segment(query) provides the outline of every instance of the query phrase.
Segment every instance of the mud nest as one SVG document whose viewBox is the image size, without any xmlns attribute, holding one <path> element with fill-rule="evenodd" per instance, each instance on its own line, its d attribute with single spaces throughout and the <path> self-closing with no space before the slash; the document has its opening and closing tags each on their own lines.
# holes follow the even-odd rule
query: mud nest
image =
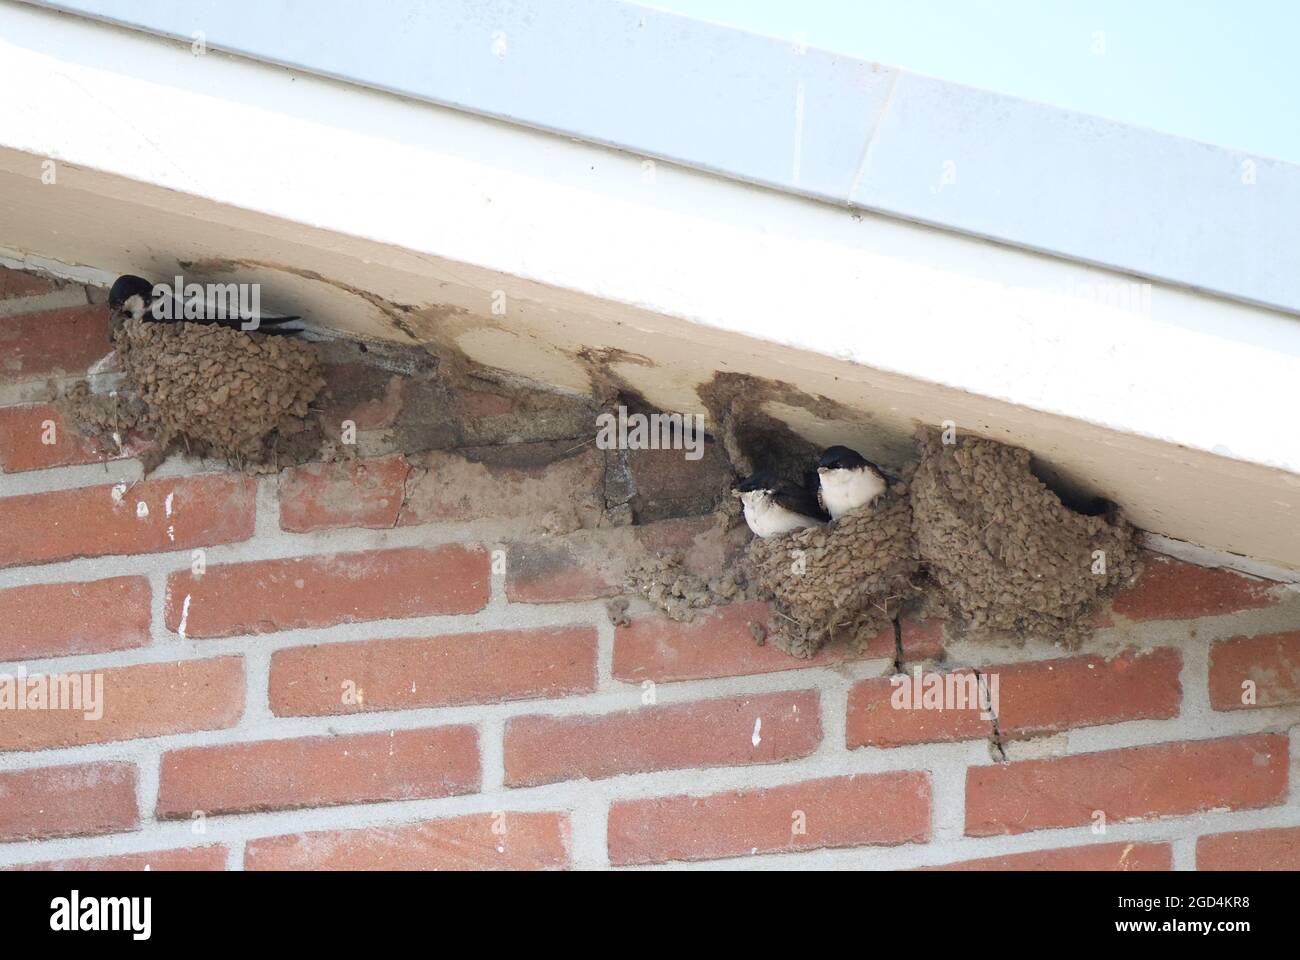
<svg viewBox="0 0 1300 960">
<path fill-rule="evenodd" d="M 664 612 L 671 620 L 691 622 L 699 612 L 714 606 L 739 601 L 748 597 L 743 570 L 733 567 L 714 577 L 706 578 L 687 569 L 682 556 L 679 552 L 666 551 L 644 559 L 628 569 L 626 576 L 627 586 Z"/>
<path fill-rule="evenodd" d="M 175 448 L 200 456 L 220 457 L 236 465 L 281 465 L 310 459 L 321 446 L 321 430 L 311 406 L 327 385 L 313 344 L 287 337 L 256 335 L 212 325 L 126 321 L 112 335 L 125 380 L 114 397 L 96 396 L 79 383 L 64 398 L 64 409 L 81 431 L 104 443 L 112 437 L 119 445 L 127 430 L 150 436 L 157 442 L 156 461 Z"/>
<path fill-rule="evenodd" d="M 927 431 L 919 437 L 921 460 L 912 479 L 915 542 L 919 555 L 952 610 L 972 630 L 1006 631 L 1076 646 L 1090 628 L 1083 618 L 1098 599 L 1136 573 L 1139 554 L 1132 527 L 1114 512 L 1109 517 L 1081 515 L 1065 507 L 1056 495 L 1030 472 L 1030 452 L 979 438 L 963 438 L 955 444 L 943 445 L 937 433 Z"/>
<path fill-rule="evenodd" d="M 61 412 L 68 421 L 74 424 L 78 431 L 92 440 L 100 450 L 115 453 L 121 452 L 132 440 L 139 440 L 141 433 L 155 429 L 147 405 L 136 395 L 127 396 L 118 391 L 103 395 L 93 394 L 87 382 L 81 381 L 68 388 L 58 402 Z"/>
<path fill-rule="evenodd" d="M 897 483 L 873 504 L 851 512 L 833 523 L 770 539 L 754 539 L 749 545 L 745 566 L 754 596 L 772 601 L 776 612 L 769 640 L 795 657 L 807 658 L 831 640 L 842 640 L 858 651 L 890 625 L 901 609 L 919 596 L 922 580 L 913 532 L 913 518 L 907 483 Z"/>
</svg>

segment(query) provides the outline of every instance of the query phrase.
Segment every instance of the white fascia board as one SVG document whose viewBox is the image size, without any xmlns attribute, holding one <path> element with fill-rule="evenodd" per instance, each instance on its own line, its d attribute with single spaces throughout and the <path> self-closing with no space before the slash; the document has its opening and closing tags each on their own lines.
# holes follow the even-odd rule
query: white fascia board
<svg viewBox="0 0 1300 960">
<path fill-rule="evenodd" d="M 1157 284 L 1147 289 L 1129 277 L 881 216 L 860 213 L 664 164 L 648 172 L 641 159 L 470 115 L 219 54 L 193 56 L 185 46 L 24 5 L 0 3 L 0 86 L 26 95 L 0 99 L 0 145 L 39 158 L 50 157 L 217 202 L 572 291 L 608 303 L 681 319 L 1144 437 L 1300 474 L 1300 434 L 1289 426 L 1300 382 L 1300 325 L 1287 315 Z"/>
<path fill-rule="evenodd" d="M 871 210 L 1300 314 L 1300 167 L 927 77 L 614 0 L 393 0 L 360 6 L 353 0 L 318 0 L 300 4 L 246 0 L 31 0 L 46 6 L 209 47 L 657 158 L 837 204 Z"/>
</svg>

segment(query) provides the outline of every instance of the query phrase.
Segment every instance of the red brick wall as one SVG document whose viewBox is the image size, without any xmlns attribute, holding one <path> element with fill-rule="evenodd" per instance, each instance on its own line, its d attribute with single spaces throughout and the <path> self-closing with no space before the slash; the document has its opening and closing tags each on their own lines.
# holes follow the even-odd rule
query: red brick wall
<svg viewBox="0 0 1300 960">
<path fill-rule="evenodd" d="M 1291 731 L 1300 718 L 1300 594 L 1267 581 L 1160 557 L 1103 614 L 1093 643 L 1078 652 L 970 644 L 939 623 L 903 623 L 904 666 L 999 679 L 999 711 L 893 709 L 894 636 L 881 636 L 858 658 L 833 649 L 805 662 L 754 642 L 749 623 L 768 619 L 763 604 L 741 604 L 687 626 L 643 614 L 616 628 L 600 599 L 618 593 L 617 553 L 642 546 L 692 543 L 704 525 L 692 520 L 544 538 L 505 488 L 488 487 L 437 509 L 405 511 L 410 470 L 400 457 L 252 479 L 173 461 L 144 483 L 134 460 L 106 462 L 61 430 L 56 445 L 41 444 L 49 378 L 74 377 L 105 352 L 102 307 L 70 305 L 23 313 L 21 299 L 47 307 L 50 286 L 0 270 L 0 436 L 0 672 L 99 674 L 106 703 L 98 720 L 67 710 L 0 711 L 0 867 L 195 868 L 584 868 L 734 858 L 760 865 L 1062 869 L 1300 868 L 1300 821 Z"/>
</svg>

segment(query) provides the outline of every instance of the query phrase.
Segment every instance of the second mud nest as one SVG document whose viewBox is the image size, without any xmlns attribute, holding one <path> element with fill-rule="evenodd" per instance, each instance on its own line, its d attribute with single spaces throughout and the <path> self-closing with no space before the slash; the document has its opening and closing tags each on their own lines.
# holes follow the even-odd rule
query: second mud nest
<svg viewBox="0 0 1300 960">
<path fill-rule="evenodd" d="M 159 460 L 171 449 L 182 449 L 194 455 L 218 457 L 238 465 L 281 465 L 309 459 L 321 446 L 321 431 L 312 406 L 327 385 L 313 344 L 287 337 L 251 334 L 214 325 L 145 322 L 130 319 L 114 331 L 114 344 L 125 380 L 114 396 L 95 396 L 81 383 L 64 397 L 64 410 L 86 434 L 120 444 L 128 433 L 144 434 L 158 443 L 154 457 Z"/>
<path fill-rule="evenodd" d="M 921 460 L 912 481 L 915 538 L 919 556 L 950 607 L 971 629 L 1031 634 L 1073 647 L 1090 630 L 1084 617 L 1097 600 L 1136 574 L 1139 552 L 1132 527 L 1114 512 L 1109 516 L 1087 516 L 1071 510 L 1031 472 L 1031 453 L 981 438 L 964 438 L 954 444 L 943 445 L 938 434 L 928 431 L 920 435 Z"/>
<path fill-rule="evenodd" d="M 913 518 L 907 483 L 896 484 L 872 505 L 860 508 L 832 523 L 769 539 L 752 539 L 744 563 L 754 596 L 772 601 L 775 611 L 770 641 L 797 658 L 807 658 L 831 640 L 841 640 L 857 651 L 889 625 L 902 609 L 920 595 L 922 578 L 913 532 Z"/>
</svg>

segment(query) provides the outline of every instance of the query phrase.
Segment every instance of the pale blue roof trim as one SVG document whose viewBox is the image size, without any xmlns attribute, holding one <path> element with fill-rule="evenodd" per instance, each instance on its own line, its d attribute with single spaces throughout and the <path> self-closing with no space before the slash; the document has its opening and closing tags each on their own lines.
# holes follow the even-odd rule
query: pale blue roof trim
<svg viewBox="0 0 1300 960">
<path fill-rule="evenodd" d="M 833 203 L 864 208 L 1300 314 L 1300 167 L 1028 102 L 613 0 L 386 0 L 381 4 L 341 0 L 28 0 L 33 3 L 187 41 L 199 30 L 210 47 L 618 148 Z"/>
</svg>

